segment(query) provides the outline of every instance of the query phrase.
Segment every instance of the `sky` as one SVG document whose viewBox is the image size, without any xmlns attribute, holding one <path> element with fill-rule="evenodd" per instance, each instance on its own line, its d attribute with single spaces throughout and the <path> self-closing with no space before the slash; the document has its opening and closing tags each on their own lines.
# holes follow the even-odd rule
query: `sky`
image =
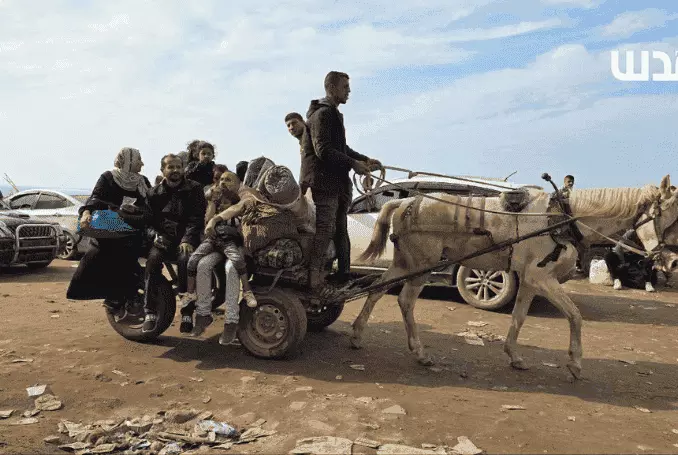
<svg viewBox="0 0 678 455">
<path fill-rule="evenodd" d="M 324 96 L 323 79 L 328 70 L 348 72 L 353 92 L 343 107 L 348 142 L 353 148 L 388 165 L 451 174 L 502 178 L 516 171 L 511 181 L 544 185 L 539 176 L 548 171 L 559 184 L 566 173 L 574 175 L 579 188 L 658 185 L 662 177 L 673 172 L 678 144 L 678 82 L 623 82 L 612 77 L 610 50 L 635 51 L 636 70 L 640 69 L 640 50 L 666 52 L 674 61 L 678 48 L 678 3 L 674 0 L 451 0 L 278 0 L 226 1 L 122 0 L 113 2 L 81 0 L 0 0 L 0 178 L 5 172 L 20 186 L 91 188 L 101 173 L 111 167 L 118 149 L 127 146 L 140 148 L 145 164 L 143 172 L 153 181 L 163 155 L 184 150 L 187 142 L 198 137 L 216 144 L 218 161 L 234 169 L 237 162 L 264 155 L 299 172 L 298 142 L 287 133 L 283 117 L 294 110 L 305 115 L 311 100 Z M 661 61 L 652 58 L 651 72 L 661 69 Z"/>
</svg>

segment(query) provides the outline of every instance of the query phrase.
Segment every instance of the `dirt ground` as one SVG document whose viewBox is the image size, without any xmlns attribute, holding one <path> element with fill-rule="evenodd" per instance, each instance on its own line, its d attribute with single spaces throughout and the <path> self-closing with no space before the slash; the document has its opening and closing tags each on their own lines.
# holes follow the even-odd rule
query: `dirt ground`
<svg viewBox="0 0 678 455">
<path fill-rule="evenodd" d="M 432 288 L 425 290 L 415 311 L 422 339 L 437 362 L 435 368 L 420 367 L 407 351 L 404 329 L 395 296 L 389 294 L 378 304 L 365 333 L 364 348 L 358 352 L 349 348 L 350 325 L 361 308 L 362 300 L 348 304 L 341 319 L 321 334 L 308 333 L 301 353 L 291 361 L 257 361 L 238 346 L 221 347 L 218 343 L 220 316 L 203 339 L 185 338 L 175 324 L 154 344 L 140 344 L 124 340 L 109 327 L 99 302 L 73 302 L 64 298 L 74 262 L 55 261 L 47 270 L 35 271 L 19 268 L 0 274 L 0 308 L 4 320 L 0 343 L 0 410 L 15 409 L 13 417 L 0 421 L 0 453 L 65 453 L 43 442 L 43 438 L 56 434 L 60 419 L 85 422 L 151 413 L 183 406 L 212 411 L 217 419 L 242 427 L 259 418 L 278 433 L 223 453 L 288 453 L 300 438 L 328 435 L 355 439 L 361 436 L 384 443 L 395 443 L 418 447 L 425 444 L 454 446 L 461 435 L 489 453 L 678 453 L 678 291 L 664 287 L 655 295 L 633 290 L 615 292 L 609 287 L 594 286 L 583 280 L 570 281 L 565 286 L 583 314 L 584 380 L 572 383 L 565 367 L 569 335 L 568 324 L 547 301 L 535 301 L 519 340 L 530 371 L 513 371 L 499 341 L 486 341 L 484 346 L 467 344 L 457 333 L 470 329 L 505 337 L 510 321 L 510 309 L 497 313 L 477 310 L 461 302 L 455 291 Z M 64 404 L 61 410 L 39 413 L 37 424 L 14 425 L 23 411 L 33 408 L 25 388 L 46 383 Z M 407 412 L 398 416 L 381 412 L 396 404 Z M 372 454 L 377 450 L 354 446 L 354 453 Z M 483 328 L 468 327 L 469 320 L 487 322 Z M 522 405 L 523 410 L 505 410 L 503 405 Z M 364 372 L 350 367 L 364 364 Z"/>
</svg>

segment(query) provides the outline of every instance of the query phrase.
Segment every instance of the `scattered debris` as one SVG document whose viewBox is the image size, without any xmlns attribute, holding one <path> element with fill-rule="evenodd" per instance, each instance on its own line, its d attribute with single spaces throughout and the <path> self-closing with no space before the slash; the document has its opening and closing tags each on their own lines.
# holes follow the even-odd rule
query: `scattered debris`
<svg viewBox="0 0 678 455">
<path fill-rule="evenodd" d="M 380 329 L 380 332 L 387 334 L 390 334 L 391 332 L 390 330 L 384 329 Z"/>
<path fill-rule="evenodd" d="M 461 436 L 457 438 L 458 442 L 459 443 L 452 448 L 452 454 L 461 455 L 476 455 L 480 454 L 484 451 L 478 448 L 467 436 Z"/>
<path fill-rule="evenodd" d="M 290 454 L 307 455 L 313 454 L 314 455 L 351 455 L 352 451 L 353 441 L 348 439 L 329 436 L 322 436 L 320 437 L 315 437 L 302 439 L 297 441 L 296 447 L 289 452 Z"/>
<path fill-rule="evenodd" d="M 73 451 L 73 452 L 82 450 L 87 449 L 93 445 L 91 443 L 77 442 L 76 442 L 74 443 L 58 446 L 59 449 L 66 451 Z"/>
<path fill-rule="evenodd" d="M 10 417 L 13 414 L 14 410 L 0 410 L 0 419 L 6 419 Z"/>
<path fill-rule="evenodd" d="M 673 432 L 671 433 L 678 434 L 678 429 L 672 429 L 671 431 Z"/>
<path fill-rule="evenodd" d="M 243 444 L 247 443 L 252 442 L 260 438 L 271 436 L 278 433 L 274 430 L 265 430 L 259 427 L 252 427 L 241 434 L 238 440 L 234 444 Z"/>
<path fill-rule="evenodd" d="M 470 345 L 484 346 L 484 343 L 482 339 L 478 337 L 465 337 L 465 342 Z"/>
<path fill-rule="evenodd" d="M 458 308 L 449 306 L 448 305 L 447 310 L 452 311 L 454 311 Z"/>
<path fill-rule="evenodd" d="M 443 369 L 439 367 L 438 367 L 433 366 L 428 368 L 429 370 L 435 373 L 439 373 L 443 371 Z"/>
<path fill-rule="evenodd" d="M 483 327 L 488 325 L 488 323 L 487 322 L 479 321 L 468 321 L 467 324 L 468 326 L 475 327 Z"/>
<path fill-rule="evenodd" d="M 39 414 L 41 410 L 37 409 L 31 409 L 33 410 L 28 410 L 23 413 L 22 416 L 22 417 L 26 418 L 33 417 Z"/>
<path fill-rule="evenodd" d="M 360 397 L 355 400 L 357 401 L 366 404 L 372 403 L 373 399 L 374 398 L 365 396 L 366 397 Z"/>
<path fill-rule="evenodd" d="M 295 389 L 295 392 L 309 392 L 313 390 L 313 387 L 309 386 L 305 386 L 303 387 L 299 387 Z"/>
<path fill-rule="evenodd" d="M 431 450 L 397 444 L 385 444 L 380 446 L 376 454 L 378 455 L 445 455 L 446 451 L 442 448 L 435 450 Z"/>
<path fill-rule="evenodd" d="M 422 449 L 433 449 L 437 448 L 437 446 L 436 444 L 422 443 L 421 446 Z"/>
<path fill-rule="evenodd" d="M 574 416 L 568 416 L 568 420 L 574 422 L 576 421 L 576 417 Z"/>
<path fill-rule="evenodd" d="M 37 385 L 35 386 L 29 387 L 26 389 L 29 397 L 36 397 L 41 395 L 45 393 L 47 385 Z"/>
<path fill-rule="evenodd" d="M 50 444 L 58 444 L 61 440 L 60 436 L 51 435 L 53 436 L 49 436 L 43 439 L 44 442 Z"/>
<path fill-rule="evenodd" d="M 649 410 L 649 409 L 638 406 L 634 406 L 635 409 L 641 412 L 646 413 L 650 413 L 653 412 Z"/>
<path fill-rule="evenodd" d="M 502 405 L 502 409 L 507 410 L 526 410 L 526 408 L 522 406 L 518 405 Z"/>
<path fill-rule="evenodd" d="M 307 426 L 316 432 L 322 434 L 331 434 L 335 431 L 335 427 L 320 421 L 316 420 L 308 420 L 306 422 Z"/>
<path fill-rule="evenodd" d="M 224 436 L 228 438 L 236 438 L 240 436 L 240 432 L 235 428 L 228 424 L 223 422 L 218 422 L 211 420 L 205 420 L 197 423 L 194 428 L 194 433 L 212 433 Z"/>
<path fill-rule="evenodd" d="M 208 420 L 212 418 L 213 417 L 213 413 L 209 411 L 205 411 L 197 416 L 197 419 L 201 421 L 202 420 Z"/>
<path fill-rule="evenodd" d="M 266 421 L 268 420 L 261 418 L 250 425 L 253 427 L 261 427 L 264 423 L 268 422 Z"/>
<path fill-rule="evenodd" d="M 171 410 L 166 413 L 165 418 L 169 421 L 174 423 L 181 424 L 189 421 L 196 417 L 199 413 L 199 411 L 193 410 Z"/>
<path fill-rule="evenodd" d="M 559 365 L 553 363 L 543 362 L 542 361 L 542 365 L 553 368 L 559 368 Z"/>
<path fill-rule="evenodd" d="M 377 449 L 381 446 L 381 443 L 377 441 L 371 440 L 361 437 L 354 441 L 354 444 L 361 446 L 370 448 Z"/>
<path fill-rule="evenodd" d="M 113 373 L 120 376 L 125 377 L 129 377 L 130 375 L 126 373 L 116 369 L 112 370 L 112 374 Z"/>
<path fill-rule="evenodd" d="M 205 396 L 202 401 L 205 404 L 209 403 L 211 401 L 211 397 L 209 396 Z"/>
<path fill-rule="evenodd" d="M 334 378 L 337 380 L 342 380 L 343 378 L 343 376 L 342 375 L 338 375 Z"/>
<path fill-rule="evenodd" d="M 203 382 L 204 380 L 203 378 L 199 378 L 191 377 L 189 378 L 191 381 L 198 382 Z"/>
<path fill-rule="evenodd" d="M 385 414 L 402 415 L 406 415 L 406 413 L 405 409 L 398 405 L 395 405 L 390 407 L 383 410 L 382 413 Z"/>
<path fill-rule="evenodd" d="M 355 369 L 353 370 L 363 371 L 365 370 L 365 366 L 364 365 L 354 364 L 349 366 L 351 367 L 349 368 Z"/>
<path fill-rule="evenodd" d="M 491 390 L 498 391 L 507 391 L 509 388 L 505 386 L 495 386 L 491 388 L 493 389 Z"/>
<path fill-rule="evenodd" d="M 619 362 L 631 365 L 636 365 L 637 363 L 637 362 L 632 360 L 628 360 L 620 359 Z"/>
<path fill-rule="evenodd" d="M 56 318 L 60 318 L 60 315 L 58 314 L 53 314 L 49 317 L 56 319 Z"/>
<path fill-rule="evenodd" d="M 18 358 L 20 359 L 15 359 L 10 362 L 12 363 L 31 363 L 35 360 L 31 358 Z"/>
<path fill-rule="evenodd" d="M 54 395 L 46 394 L 39 397 L 35 400 L 35 409 L 42 411 L 53 411 L 61 409 L 63 403 L 57 399 Z"/>
<path fill-rule="evenodd" d="M 307 404 L 306 402 L 292 402 L 289 407 L 291 410 L 296 411 L 302 410 Z"/>
<path fill-rule="evenodd" d="M 13 422 L 13 425 L 26 425 L 38 423 L 38 419 L 36 418 L 23 418 L 25 419 L 21 419 L 15 422 Z"/>
</svg>

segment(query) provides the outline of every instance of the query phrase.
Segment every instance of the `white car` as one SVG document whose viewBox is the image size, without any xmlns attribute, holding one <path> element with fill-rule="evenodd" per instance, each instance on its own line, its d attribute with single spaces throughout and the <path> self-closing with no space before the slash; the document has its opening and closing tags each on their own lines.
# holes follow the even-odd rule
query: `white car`
<svg viewBox="0 0 678 455">
<path fill-rule="evenodd" d="M 353 273 L 364 274 L 384 271 L 391 263 L 393 256 L 393 244 L 389 241 L 383 256 L 371 263 L 360 263 L 358 259 L 369 245 L 376 220 L 380 210 L 385 203 L 392 200 L 405 198 L 416 195 L 412 190 L 424 193 L 442 192 L 451 194 L 496 196 L 502 190 L 492 185 L 499 185 L 516 189 L 524 187 L 544 189 L 535 185 L 525 185 L 484 178 L 471 178 L 481 183 L 470 183 L 460 179 L 419 175 L 411 178 L 392 180 L 393 185 L 385 184 L 379 188 L 368 197 L 362 195 L 354 199 L 349 210 L 348 223 L 349 236 L 351 240 L 351 269 Z M 515 272 L 470 269 L 456 264 L 443 271 L 432 274 L 429 284 L 456 287 L 464 300 L 474 307 L 486 310 L 497 310 L 512 302 L 517 294 L 518 286 L 518 279 Z"/>
<path fill-rule="evenodd" d="M 77 199 L 60 191 L 41 189 L 34 189 L 19 192 L 5 198 L 5 202 L 14 210 L 19 210 L 37 219 L 58 223 L 63 229 L 66 239 L 66 247 L 59 256 L 60 259 L 74 259 L 78 254 L 86 252 L 88 242 L 83 240 L 81 236 L 77 234 L 78 209 L 84 204 Z"/>
</svg>

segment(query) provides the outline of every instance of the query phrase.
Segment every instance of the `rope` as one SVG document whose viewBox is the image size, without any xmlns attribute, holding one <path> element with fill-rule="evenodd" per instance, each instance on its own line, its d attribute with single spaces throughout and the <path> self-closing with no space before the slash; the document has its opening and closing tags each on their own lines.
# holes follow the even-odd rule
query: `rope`
<svg viewBox="0 0 678 455">
<path fill-rule="evenodd" d="M 587 225 L 579 221 L 575 222 L 586 228 L 609 241 L 620 245 L 624 249 L 631 252 L 644 256 L 649 257 L 650 255 L 646 251 L 642 251 L 628 245 L 624 243 L 622 239 L 615 240 L 601 233 Z"/>
</svg>

